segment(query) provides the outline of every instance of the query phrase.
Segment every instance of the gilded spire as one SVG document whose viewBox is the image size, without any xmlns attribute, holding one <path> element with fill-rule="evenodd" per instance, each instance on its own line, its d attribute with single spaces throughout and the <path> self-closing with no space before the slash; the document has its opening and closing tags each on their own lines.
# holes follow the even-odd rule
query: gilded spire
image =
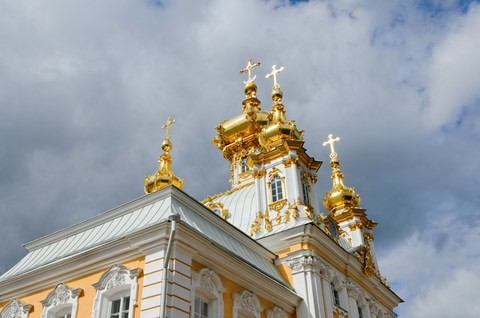
<svg viewBox="0 0 480 318">
<path fill-rule="evenodd" d="M 358 207 L 360 204 L 360 196 L 356 192 L 354 188 L 349 187 L 344 184 L 343 175 L 339 167 L 340 161 L 334 147 L 335 143 L 339 141 L 340 137 L 333 138 L 333 134 L 329 134 L 328 140 L 323 143 L 323 146 L 330 146 L 331 153 L 330 156 L 330 164 L 332 167 L 332 173 L 331 177 L 333 181 L 333 187 L 328 191 L 323 199 L 323 203 L 326 209 L 333 213 L 337 208 L 351 207 Z"/>
<path fill-rule="evenodd" d="M 162 147 L 163 153 L 159 158 L 159 167 L 157 171 L 153 174 L 145 177 L 144 187 L 145 193 L 149 193 L 154 192 L 172 184 L 179 188 L 183 188 L 183 179 L 178 178 L 174 173 L 171 167 L 172 162 L 172 158 L 170 152 L 172 148 L 172 144 L 170 140 L 170 128 L 175 121 L 175 119 L 169 117 L 166 123 L 161 127 L 166 130 L 165 137 L 162 143 Z"/>
</svg>

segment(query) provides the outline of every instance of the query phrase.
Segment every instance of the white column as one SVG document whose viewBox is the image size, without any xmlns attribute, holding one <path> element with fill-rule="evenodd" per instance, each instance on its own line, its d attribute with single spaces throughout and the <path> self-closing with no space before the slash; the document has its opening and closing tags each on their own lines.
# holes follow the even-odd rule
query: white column
<svg viewBox="0 0 480 318">
<path fill-rule="evenodd" d="M 297 313 L 297 317 L 320 318 L 325 318 L 323 307 L 324 307 L 320 274 L 320 261 L 314 256 L 308 256 L 305 255 L 294 258 L 288 263 L 292 270 L 293 285 L 297 293 L 303 298 L 304 302 L 300 306 Z"/>
<path fill-rule="evenodd" d="M 323 268 L 321 271 L 322 294 L 323 295 L 324 307 L 324 312 L 325 310 L 324 317 L 327 318 L 333 318 L 333 303 L 331 287 L 331 283 L 333 276 L 331 270 L 327 268 Z"/>
</svg>

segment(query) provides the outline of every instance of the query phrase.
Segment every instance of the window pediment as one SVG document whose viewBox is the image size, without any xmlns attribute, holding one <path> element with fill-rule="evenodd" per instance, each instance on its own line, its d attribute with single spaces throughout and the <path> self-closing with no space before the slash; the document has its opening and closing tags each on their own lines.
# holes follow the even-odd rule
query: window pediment
<svg viewBox="0 0 480 318">
<path fill-rule="evenodd" d="M 17 299 L 14 299 L 7 303 L 4 307 L 0 312 L 0 318 L 27 318 L 29 314 L 33 307 L 33 306 L 22 301 Z"/>
</svg>

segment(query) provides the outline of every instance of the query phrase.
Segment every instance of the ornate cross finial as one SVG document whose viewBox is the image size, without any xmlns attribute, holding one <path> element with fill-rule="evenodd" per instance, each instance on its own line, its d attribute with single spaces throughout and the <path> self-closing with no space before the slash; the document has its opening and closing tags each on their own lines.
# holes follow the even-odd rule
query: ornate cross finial
<svg viewBox="0 0 480 318">
<path fill-rule="evenodd" d="M 251 74 L 251 70 L 255 67 L 260 65 L 262 63 L 258 62 L 253 63 L 253 59 L 251 58 L 249 58 L 246 66 L 244 69 L 240 70 L 240 74 L 242 74 L 246 72 L 248 72 L 248 77 L 247 81 L 244 81 L 244 84 L 253 83 L 256 78 L 256 76 L 255 74 L 252 78 Z"/>
<path fill-rule="evenodd" d="M 331 134 L 328 135 L 328 140 L 324 142 L 323 141 L 323 146 L 331 145 L 330 146 L 331 152 L 330 157 L 332 158 L 337 156 L 337 155 L 334 149 L 334 144 L 340 140 L 340 138 L 338 137 L 333 138 L 333 135 Z"/>
<path fill-rule="evenodd" d="M 163 125 L 162 126 L 163 129 L 166 129 L 166 135 L 165 139 L 170 139 L 170 127 L 174 122 L 175 124 L 175 119 L 169 116 L 165 124 Z"/>
<path fill-rule="evenodd" d="M 277 74 L 283 71 L 284 70 L 284 66 L 277 68 L 277 65 L 273 65 L 272 68 L 272 72 L 266 75 L 266 78 L 269 78 L 273 76 L 274 82 L 274 87 L 275 87 L 279 86 L 277 82 Z"/>
</svg>

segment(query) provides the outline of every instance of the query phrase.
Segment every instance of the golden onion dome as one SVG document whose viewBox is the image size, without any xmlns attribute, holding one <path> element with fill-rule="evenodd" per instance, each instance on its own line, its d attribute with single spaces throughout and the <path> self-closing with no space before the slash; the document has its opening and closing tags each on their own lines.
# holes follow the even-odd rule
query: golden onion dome
<svg viewBox="0 0 480 318">
<path fill-rule="evenodd" d="M 339 160 L 337 156 L 332 156 L 330 162 L 333 169 L 331 177 L 333 181 L 333 185 L 331 189 L 327 191 L 323 199 L 323 203 L 326 209 L 332 212 L 339 208 L 350 207 L 357 207 L 360 205 L 361 201 L 360 195 L 356 193 L 355 189 L 344 184 L 343 175 L 339 167 Z"/>
</svg>

